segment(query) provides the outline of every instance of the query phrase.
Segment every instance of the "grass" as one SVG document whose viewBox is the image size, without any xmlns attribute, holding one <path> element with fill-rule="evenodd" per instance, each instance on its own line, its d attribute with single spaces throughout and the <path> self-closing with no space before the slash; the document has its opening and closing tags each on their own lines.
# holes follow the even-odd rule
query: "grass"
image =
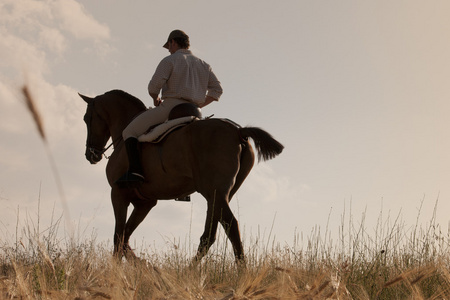
<svg viewBox="0 0 450 300">
<path fill-rule="evenodd" d="M 0 246 L 0 295 L 6 299 L 446 299 L 450 297 L 449 236 L 444 234 L 432 219 L 426 229 L 416 226 L 408 231 L 398 215 L 395 219 L 384 219 L 380 218 L 373 234 L 369 234 L 364 225 L 364 214 L 358 224 L 352 219 L 342 223 L 338 240 L 334 243 L 328 230 L 322 233 L 317 227 L 305 240 L 297 236 L 293 246 L 281 246 L 254 238 L 246 248 L 247 268 L 237 268 L 224 236 L 219 237 L 220 242 L 199 265 L 193 266 L 190 261 L 193 245 L 173 244 L 169 251 L 162 252 L 140 249 L 140 260 L 134 261 L 118 260 L 111 255 L 112 245 L 97 243 L 94 235 L 76 242 L 73 238 L 60 237 L 61 217 L 40 232 L 36 226 L 40 222 L 27 222 L 14 243 L 3 242 Z"/>
</svg>

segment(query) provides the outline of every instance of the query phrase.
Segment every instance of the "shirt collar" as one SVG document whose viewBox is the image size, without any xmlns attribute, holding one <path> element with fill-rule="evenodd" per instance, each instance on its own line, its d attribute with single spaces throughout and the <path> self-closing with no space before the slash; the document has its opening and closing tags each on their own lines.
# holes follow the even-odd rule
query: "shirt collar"
<svg viewBox="0 0 450 300">
<path fill-rule="evenodd" d="M 191 51 L 187 49 L 179 49 L 173 54 L 178 53 L 191 54 Z"/>
</svg>

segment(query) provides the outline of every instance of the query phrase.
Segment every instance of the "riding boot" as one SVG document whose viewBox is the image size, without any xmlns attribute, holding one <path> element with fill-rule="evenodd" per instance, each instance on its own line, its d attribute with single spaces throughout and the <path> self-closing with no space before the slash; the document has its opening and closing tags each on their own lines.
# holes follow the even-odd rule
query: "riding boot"
<svg viewBox="0 0 450 300">
<path fill-rule="evenodd" d="M 125 145 L 127 153 L 129 163 L 129 167 L 127 172 L 120 178 L 115 182 L 119 184 L 138 183 L 143 182 L 144 180 L 139 150 L 138 146 L 138 142 L 137 138 L 131 137 L 125 140 Z"/>
</svg>

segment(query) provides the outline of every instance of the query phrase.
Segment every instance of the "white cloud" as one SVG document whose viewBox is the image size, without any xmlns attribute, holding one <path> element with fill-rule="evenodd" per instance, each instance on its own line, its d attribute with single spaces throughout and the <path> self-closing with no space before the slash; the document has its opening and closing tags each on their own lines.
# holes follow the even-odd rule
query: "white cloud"
<svg viewBox="0 0 450 300">
<path fill-rule="evenodd" d="M 40 26 L 41 22 L 47 20 L 47 21 L 52 19 L 50 8 L 47 2 L 43 1 L 29 0 L 23 0 L 19 1 L 13 0 L 3 0 L 3 4 L 0 4 L 0 9 L 1 23 L 8 24 L 13 28 L 17 30 L 22 30 L 25 28 Z"/>
<path fill-rule="evenodd" d="M 109 28 L 105 25 L 101 24 L 85 11 L 84 7 L 81 4 L 74 0 L 58 0 L 52 2 L 52 8 L 54 11 L 56 16 L 61 23 L 63 29 L 67 31 L 77 38 L 80 39 L 85 39 L 103 40 L 111 38 Z"/>
<path fill-rule="evenodd" d="M 39 41 L 41 45 L 45 45 L 47 49 L 55 53 L 63 53 L 66 48 L 67 44 L 66 38 L 63 35 L 60 31 L 54 28 L 47 27 L 43 27 L 39 34 Z"/>
<path fill-rule="evenodd" d="M 23 131 L 23 127 L 19 126 L 21 121 L 21 114 L 17 112 L 13 114 L 11 112 L 15 110 L 15 105 L 17 101 L 18 97 L 18 87 L 17 90 L 12 89 L 10 85 L 8 85 L 2 80 L 0 83 L 0 118 L 3 122 L 0 122 L 0 134 L 9 133 L 14 133 L 16 134 Z"/>
<path fill-rule="evenodd" d="M 80 100 L 74 88 L 64 85 L 59 85 L 55 86 L 48 83 L 41 76 L 34 76 L 29 79 L 27 84 L 42 116 L 45 128 L 52 134 L 62 135 L 81 133 L 83 132 L 82 123 L 80 117 L 84 115 L 85 106 L 84 102 Z"/>
<path fill-rule="evenodd" d="M 307 184 L 293 184 L 288 176 L 280 176 L 266 163 L 262 163 L 255 166 L 249 176 L 244 183 L 244 185 L 249 187 L 244 189 L 249 190 L 252 195 L 252 198 L 256 198 L 258 202 L 277 202 L 281 199 L 296 197 L 305 193 L 311 189 Z"/>
<path fill-rule="evenodd" d="M 97 45 L 110 38 L 110 31 L 108 27 L 95 20 L 84 8 L 81 4 L 73 0 L 55 0 L 47 1 L 25 0 L 18 1 L 12 0 L 5 0 L 0 6 L 0 29 L 2 29 L 2 39 L 9 38 L 9 40 L 2 42 L 3 46 L 10 46 L 17 50 L 21 50 L 17 43 L 11 43 L 12 37 L 15 37 L 25 44 L 30 45 L 42 51 L 50 51 L 58 54 L 62 54 L 66 48 L 68 43 L 67 38 L 64 33 L 68 33 L 72 36 L 77 39 L 94 41 Z M 107 48 L 104 44 L 101 48 Z"/>
<path fill-rule="evenodd" d="M 49 70 L 46 62 L 45 53 L 34 44 L 21 37 L 11 33 L 2 26 L 0 28 L 0 32 L 2 37 L 0 40 L 0 55 L 3 59 L 0 61 L 1 75 L 10 78 L 18 78 L 19 76 L 23 76 L 23 72 L 25 69 L 31 72 L 41 74 Z"/>
<path fill-rule="evenodd" d="M 0 129 L 10 132 L 18 130 L 23 121 L 15 115 L 10 114 L 12 110 L 17 110 L 13 103 L 22 97 L 18 91 L 20 87 L 24 82 L 30 85 L 31 91 L 41 109 L 46 124 L 51 124 L 53 131 L 67 132 L 74 127 L 68 126 L 80 112 L 82 105 L 81 101 L 76 101 L 76 92 L 70 87 L 63 85 L 54 86 L 48 82 L 44 76 L 50 72 L 54 60 L 50 61 L 49 57 L 63 56 L 66 49 L 73 41 L 65 32 L 72 34 L 75 38 L 91 40 L 94 44 L 96 52 L 102 55 L 111 50 L 110 46 L 101 41 L 109 38 L 109 28 L 101 24 L 85 11 L 82 5 L 72 0 L 53 0 L 47 1 L 25 0 L 21 1 L 5 0 L 0 5 L 0 57 L 0 94 L 2 98 L 0 115 L 4 118 Z"/>
</svg>

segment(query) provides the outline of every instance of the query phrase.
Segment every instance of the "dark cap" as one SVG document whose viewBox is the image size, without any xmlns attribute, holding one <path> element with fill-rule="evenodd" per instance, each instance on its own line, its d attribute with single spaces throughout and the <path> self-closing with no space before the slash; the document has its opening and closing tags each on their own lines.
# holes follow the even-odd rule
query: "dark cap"
<svg viewBox="0 0 450 300">
<path fill-rule="evenodd" d="M 184 32 L 180 30 L 173 30 L 170 34 L 167 41 L 163 46 L 163 47 L 168 49 L 168 44 L 170 40 L 177 38 L 182 38 L 187 40 L 188 42 L 189 40 L 189 36 Z"/>
</svg>

